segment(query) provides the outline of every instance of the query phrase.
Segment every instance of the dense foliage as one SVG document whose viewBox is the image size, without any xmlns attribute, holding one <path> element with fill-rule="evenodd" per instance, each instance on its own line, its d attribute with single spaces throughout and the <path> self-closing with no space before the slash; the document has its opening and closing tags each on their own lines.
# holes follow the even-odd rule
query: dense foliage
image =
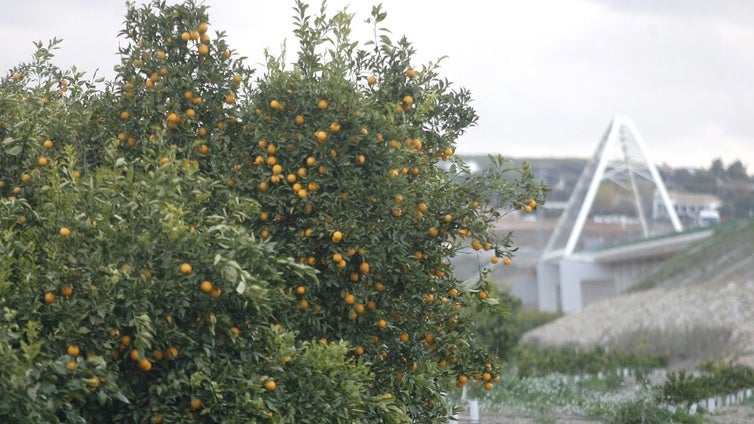
<svg viewBox="0 0 754 424">
<path fill-rule="evenodd" d="M 267 57 L 267 68 L 257 77 L 225 42 L 223 32 L 210 32 L 205 7 L 190 1 L 174 5 L 156 1 L 142 6 L 128 5 L 116 80 L 95 83 L 74 70 L 60 70 L 51 64 L 56 41 L 39 47 L 34 59 L 11 70 L 0 82 L 0 306 L 0 356 L 6 365 L 0 373 L 0 414 L 12 422 L 81 422 L 107 417 L 113 422 L 177 422 L 189 419 L 207 422 L 444 422 L 449 411 L 442 393 L 475 377 L 489 390 L 501 368 L 493 356 L 478 347 L 466 308 L 490 309 L 497 303 L 483 278 L 462 283 L 455 279 L 448 259 L 460 249 L 495 251 L 493 262 L 510 260 L 515 250 L 509 235 L 498 241 L 490 227 L 507 209 L 535 209 L 546 191 L 527 167 L 516 168 L 501 159 L 480 175 L 472 175 L 454 155 L 456 138 L 477 121 L 468 90 L 456 89 L 439 75 L 437 64 L 415 67 L 412 46 L 405 38 L 394 43 L 381 28 L 386 15 L 378 6 L 372 12 L 375 40 L 366 46 L 349 40 L 351 15 L 309 14 L 307 4 L 296 3 L 297 61 Z"/>
</svg>

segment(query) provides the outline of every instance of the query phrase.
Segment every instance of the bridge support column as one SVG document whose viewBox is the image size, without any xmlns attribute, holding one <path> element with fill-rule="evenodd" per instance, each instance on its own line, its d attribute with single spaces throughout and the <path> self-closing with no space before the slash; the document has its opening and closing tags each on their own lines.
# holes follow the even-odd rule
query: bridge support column
<svg viewBox="0 0 754 424">
<path fill-rule="evenodd" d="M 540 262 L 537 267 L 538 306 L 540 310 L 550 312 L 557 312 L 561 311 L 560 279 L 559 265 L 556 263 L 550 263 Z"/>
</svg>

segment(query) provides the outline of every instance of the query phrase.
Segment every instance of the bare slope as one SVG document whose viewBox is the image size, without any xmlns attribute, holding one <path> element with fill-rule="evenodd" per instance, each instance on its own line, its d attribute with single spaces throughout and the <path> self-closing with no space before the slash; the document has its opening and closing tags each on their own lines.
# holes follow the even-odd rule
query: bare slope
<svg viewBox="0 0 754 424">
<path fill-rule="evenodd" d="M 543 346 L 568 346 L 585 349 L 601 346 L 608 349 L 639 350 L 657 354 L 670 353 L 671 364 L 677 366 L 692 366 L 705 359 L 735 360 L 754 366 L 754 235 L 754 220 L 722 228 L 702 246 L 695 246 L 678 256 L 664 271 L 664 279 L 646 283 L 651 288 L 622 295 L 591 304 L 581 312 L 570 314 L 525 334 L 521 342 Z"/>
</svg>

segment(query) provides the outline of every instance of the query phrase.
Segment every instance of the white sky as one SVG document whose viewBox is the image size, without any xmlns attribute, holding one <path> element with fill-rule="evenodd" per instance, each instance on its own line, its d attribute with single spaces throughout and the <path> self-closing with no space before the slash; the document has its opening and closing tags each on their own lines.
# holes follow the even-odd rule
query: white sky
<svg viewBox="0 0 754 424">
<path fill-rule="evenodd" d="M 334 12 L 349 4 L 354 17 L 354 37 L 359 40 L 369 39 L 371 27 L 364 23 L 373 4 L 382 3 L 389 16 L 385 23 L 396 39 L 405 34 L 418 51 L 416 66 L 446 55 L 440 72 L 455 84 L 470 89 L 480 121 L 459 140 L 459 153 L 498 153 L 513 157 L 590 157 L 613 116 L 621 112 L 631 118 L 639 128 L 656 164 L 708 167 L 714 158 L 722 158 L 725 165 L 739 158 L 754 173 L 754 2 L 747 0 L 499 0 L 431 0 L 331 0 L 326 4 Z M 63 38 L 62 49 L 57 52 L 55 63 L 110 77 L 117 59 L 118 34 L 125 16 L 125 1 L 103 0 L 3 0 L 0 16 L 0 39 L 4 39 L 0 73 L 31 57 L 34 41 L 46 41 L 54 37 Z M 230 45 L 248 59 L 248 65 L 260 69 L 265 47 L 277 52 L 284 38 L 288 40 L 289 58 L 297 45 L 292 32 L 293 0 L 208 0 L 211 29 L 226 31 Z M 312 10 L 318 10 L 321 0 L 310 0 Z"/>
</svg>

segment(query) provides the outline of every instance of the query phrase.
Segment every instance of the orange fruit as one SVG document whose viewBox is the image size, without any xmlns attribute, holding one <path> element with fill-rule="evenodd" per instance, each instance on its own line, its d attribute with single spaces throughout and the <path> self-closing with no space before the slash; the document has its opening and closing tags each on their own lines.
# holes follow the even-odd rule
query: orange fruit
<svg viewBox="0 0 754 424">
<path fill-rule="evenodd" d="M 317 106 L 319 109 L 324 110 L 328 108 L 328 104 L 327 100 L 323 99 L 322 99 L 318 102 Z"/>
<path fill-rule="evenodd" d="M 383 319 L 381 319 L 377 321 L 377 327 L 380 328 L 385 328 L 387 324 L 387 322 Z"/>
<path fill-rule="evenodd" d="M 305 121 L 304 117 L 303 116 L 299 114 L 294 117 L 294 123 L 298 125 L 303 125 Z"/>
<path fill-rule="evenodd" d="M 371 75 L 367 77 L 367 82 L 369 85 L 373 85 L 376 84 L 377 80 L 375 76 Z"/>
<path fill-rule="evenodd" d="M 273 391 L 275 390 L 277 386 L 275 381 L 273 380 L 269 380 L 264 384 L 264 388 L 269 391 Z"/>
<path fill-rule="evenodd" d="M 184 274 L 184 275 L 192 273 L 193 269 L 191 264 L 189 263 L 182 263 L 180 266 L 180 273 Z"/>
<path fill-rule="evenodd" d="M 201 408 L 202 406 L 202 402 L 200 399 L 194 398 L 190 403 L 190 407 L 195 410 L 197 410 Z"/>
<path fill-rule="evenodd" d="M 130 115 L 130 112 L 128 111 L 123 111 L 120 113 L 120 117 L 122 120 L 126 120 L 129 119 Z"/>
<path fill-rule="evenodd" d="M 327 140 L 327 134 L 325 131 L 319 130 L 314 133 L 315 138 L 321 143 Z"/>
<path fill-rule="evenodd" d="M 359 266 L 359 272 L 363 274 L 365 274 L 369 273 L 370 269 L 370 267 L 369 263 L 365 262 L 362 262 Z"/>
<path fill-rule="evenodd" d="M 61 294 L 65 296 L 71 296 L 73 292 L 73 288 L 70 286 L 66 286 L 61 289 Z"/>
<path fill-rule="evenodd" d="M 206 280 L 201 282 L 200 287 L 201 291 L 205 292 L 206 293 L 210 293 L 214 288 L 213 284 L 209 281 Z"/>
<path fill-rule="evenodd" d="M 203 56 L 208 54 L 209 52 L 209 47 L 205 44 L 200 44 L 198 48 L 198 53 Z"/>
<path fill-rule="evenodd" d="M 54 302 L 56 298 L 55 294 L 51 292 L 47 292 L 44 296 L 44 299 L 46 303 L 52 303 Z"/>
<path fill-rule="evenodd" d="M 142 358 L 138 363 L 139 368 L 143 371 L 150 371 L 152 368 L 152 363 L 149 359 L 145 358 Z"/>
<path fill-rule="evenodd" d="M 49 160 L 45 157 L 40 157 L 38 160 L 38 164 L 43 167 L 48 165 L 49 164 Z"/>
<path fill-rule="evenodd" d="M 203 22 L 199 24 L 198 29 L 199 33 L 202 34 L 206 33 L 208 29 L 208 24 Z"/>
<path fill-rule="evenodd" d="M 407 77 L 410 78 L 414 78 L 415 74 L 415 71 L 412 69 L 410 68 L 405 71 Z"/>
<path fill-rule="evenodd" d="M 236 103 L 235 102 L 236 100 L 234 95 L 230 94 L 225 97 L 225 103 L 230 104 Z"/>
<path fill-rule="evenodd" d="M 479 298 L 483 300 L 487 298 L 488 296 L 487 292 L 483 290 L 478 293 Z"/>
<path fill-rule="evenodd" d="M 54 145 L 53 141 L 48 139 L 43 142 L 43 144 L 44 148 L 49 149 L 51 149 Z"/>
<path fill-rule="evenodd" d="M 512 263 L 512 259 L 510 257 L 506 257 L 505 259 L 504 257 L 503 264 L 506 265 L 510 265 Z"/>
<path fill-rule="evenodd" d="M 340 131 L 341 127 L 339 123 L 335 122 L 332 122 L 329 127 L 331 131 L 336 132 Z"/>
<path fill-rule="evenodd" d="M 343 238 L 343 233 L 340 231 L 334 231 L 332 235 L 332 241 L 335 243 L 340 243 Z"/>
<path fill-rule="evenodd" d="M 344 297 L 344 301 L 347 305 L 351 305 L 355 303 L 355 297 L 353 294 L 349 293 L 347 293 Z"/>
<path fill-rule="evenodd" d="M 75 361 L 71 361 L 66 365 L 66 369 L 67 369 L 70 371 L 74 371 L 77 367 L 77 362 Z"/>
<path fill-rule="evenodd" d="M 68 355 L 73 356 L 78 356 L 80 353 L 80 349 L 78 346 L 74 345 L 70 345 L 69 347 L 68 345 L 67 351 Z"/>
</svg>

